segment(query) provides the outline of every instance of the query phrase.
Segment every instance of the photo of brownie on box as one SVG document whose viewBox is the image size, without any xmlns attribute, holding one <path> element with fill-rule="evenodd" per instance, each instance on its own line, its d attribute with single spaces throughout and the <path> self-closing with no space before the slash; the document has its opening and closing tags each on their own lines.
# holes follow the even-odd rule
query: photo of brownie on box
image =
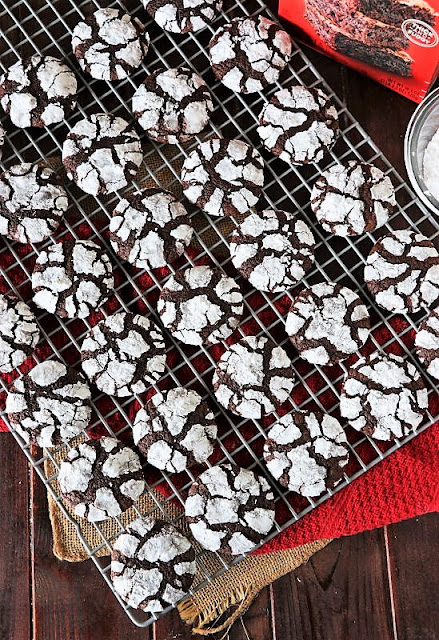
<svg viewBox="0 0 439 640">
<path fill-rule="evenodd" d="M 335 51 L 383 70 L 404 77 L 411 77 L 413 60 L 407 52 L 409 41 L 401 27 L 404 21 L 410 19 L 420 20 L 431 26 L 435 24 L 436 13 L 430 5 L 423 0 L 306 0 L 306 17 L 322 40 Z"/>
</svg>

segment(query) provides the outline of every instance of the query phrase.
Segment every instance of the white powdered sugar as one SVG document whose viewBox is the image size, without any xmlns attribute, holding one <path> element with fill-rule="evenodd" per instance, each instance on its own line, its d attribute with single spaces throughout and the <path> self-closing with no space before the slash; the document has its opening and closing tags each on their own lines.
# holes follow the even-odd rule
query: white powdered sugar
<svg viewBox="0 0 439 640">
<path fill-rule="evenodd" d="M 439 202 L 439 129 L 438 129 L 425 148 L 423 159 L 423 178 L 426 186 L 434 198 Z"/>
<path fill-rule="evenodd" d="M 142 0 L 144 6 L 148 13 L 163 30 L 175 33 L 180 33 L 195 32 L 204 28 L 211 23 L 221 10 L 222 6 L 222 0 Z"/>
<path fill-rule="evenodd" d="M 349 370 L 344 381 L 340 401 L 340 412 L 353 428 L 379 440 L 390 440 L 407 436 L 420 425 L 424 417 L 424 412 L 428 405 L 428 394 L 418 370 L 409 362 L 398 356 L 390 354 L 375 354 L 356 362 Z"/>
<path fill-rule="evenodd" d="M 22 364 L 32 353 L 39 341 L 40 337 L 40 331 L 33 312 L 29 309 L 28 305 L 14 297 L 0 294 L 0 373 L 9 373 Z"/>
<path fill-rule="evenodd" d="M 256 289 L 272 293 L 284 291 L 293 286 L 300 280 L 311 267 L 314 261 L 314 250 L 315 242 L 314 237 L 308 225 L 294 214 L 288 212 L 271 210 L 265 210 L 261 212 L 252 212 L 238 226 L 231 239 L 229 248 L 234 266 Z"/>
<path fill-rule="evenodd" d="M 416 354 L 421 362 L 425 367 L 428 374 L 439 380 L 439 310 L 432 310 L 421 324 L 416 334 L 415 341 Z"/>
</svg>

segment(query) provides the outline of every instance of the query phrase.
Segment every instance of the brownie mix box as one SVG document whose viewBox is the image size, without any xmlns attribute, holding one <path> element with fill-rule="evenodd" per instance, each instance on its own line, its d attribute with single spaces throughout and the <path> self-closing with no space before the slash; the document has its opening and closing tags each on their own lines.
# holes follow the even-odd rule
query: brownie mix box
<svg viewBox="0 0 439 640">
<path fill-rule="evenodd" d="M 401 94 L 417 102 L 421 101 L 436 78 L 439 68 L 439 0 L 279 0 L 279 15 L 294 24 L 296 37 L 341 62 L 359 71 Z"/>
</svg>

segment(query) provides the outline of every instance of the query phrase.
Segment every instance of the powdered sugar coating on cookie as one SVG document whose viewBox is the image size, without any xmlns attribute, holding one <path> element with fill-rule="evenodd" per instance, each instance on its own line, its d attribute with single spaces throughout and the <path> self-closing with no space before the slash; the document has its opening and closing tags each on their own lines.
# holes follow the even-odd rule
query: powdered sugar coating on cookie
<svg viewBox="0 0 439 640">
<path fill-rule="evenodd" d="M 200 144 L 185 160 L 182 167 L 181 176 L 183 191 L 188 200 L 207 213 L 216 216 L 244 214 L 256 204 L 260 198 L 264 182 L 263 161 L 259 152 L 254 148 L 239 140 L 231 140 L 214 138 Z"/>
<path fill-rule="evenodd" d="M 273 411 L 288 399 L 293 388 L 295 377 L 291 361 L 284 349 L 264 337 L 249 336 L 228 347 L 218 362 L 212 380 L 214 393 L 219 403 L 236 415 L 248 418 L 260 419 L 264 415 Z"/>
<path fill-rule="evenodd" d="M 212 69 L 217 78 L 232 91 L 244 93 L 253 93 L 262 90 L 277 81 L 281 72 L 290 60 L 292 51 L 292 42 L 290 36 L 276 23 L 262 16 L 234 18 L 227 24 L 220 27 L 211 39 L 209 46 L 209 55 Z"/>
<path fill-rule="evenodd" d="M 60 60 L 51 56 L 35 55 L 29 58 L 18 61 L 7 70 L 0 78 L 0 103 L 15 126 L 22 128 L 31 127 L 44 127 L 58 123 L 69 117 L 76 107 L 77 89 L 77 81 L 73 72 Z"/>
<path fill-rule="evenodd" d="M 199 345 L 204 344 L 215 344 L 228 338 L 238 326 L 243 312 L 243 298 L 239 287 L 233 278 L 226 275 L 218 268 L 203 265 L 188 268 L 178 272 L 169 279 L 162 290 L 157 304 L 157 308 L 164 326 L 178 339 L 187 344 Z"/>
<path fill-rule="evenodd" d="M 94 242 L 83 240 L 68 240 L 61 243 L 54 244 L 39 254 L 32 275 L 33 300 L 37 306 L 63 318 L 86 318 L 92 313 L 98 311 L 111 295 L 114 288 L 114 280 L 111 262 L 105 250 Z"/>
<path fill-rule="evenodd" d="M 432 310 L 421 324 L 416 334 L 415 343 L 416 354 L 420 361 L 424 366 L 429 375 L 439 380 L 439 309 Z"/>
<path fill-rule="evenodd" d="M 185 515 L 193 536 L 202 546 L 210 551 L 239 555 L 251 551 L 255 545 L 260 543 L 273 527 L 275 515 L 274 504 L 274 496 L 269 484 L 262 476 L 256 474 L 252 471 L 229 464 L 223 464 L 209 468 L 200 475 L 189 490 L 188 497 L 185 503 Z"/>
<path fill-rule="evenodd" d="M 221 10 L 223 0 L 142 0 L 144 6 L 148 13 L 163 30 L 175 33 L 180 33 L 195 32 L 204 28 L 214 20 Z"/>
<path fill-rule="evenodd" d="M 281 485 L 306 497 L 315 497 L 339 483 L 343 478 L 343 471 L 349 460 L 349 448 L 345 432 L 336 418 L 320 412 L 302 411 L 295 411 L 280 418 L 269 430 L 264 448 L 264 459 L 270 473 Z"/>
<path fill-rule="evenodd" d="M 291 341 L 303 359 L 313 364 L 324 365 L 331 365 L 347 358 L 361 348 L 368 338 L 370 327 L 370 317 L 365 305 L 357 294 L 347 287 L 332 283 L 320 283 L 302 291 L 293 299 L 287 318 L 285 329 Z"/>
<path fill-rule="evenodd" d="M 325 155 L 335 142 L 339 128 L 337 109 L 333 100 L 319 89 L 300 86 L 294 86 L 277 91 L 269 102 L 265 104 L 259 117 L 259 125 L 257 130 L 262 143 L 268 150 L 289 164 L 305 164 L 321 161 Z"/>
<path fill-rule="evenodd" d="M 428 394 L 423 381 L 415 366 L 401 357 L 391 354 L 375 353 L 368 357 L 360 359 L 349 369 L 342 387 L 340 401 L 340 412 L 353 428 L 379 440 L 391 440 L 404 437 L 413 432 L 423 421 L 425 411 L 428 405 Z"/>
<path fill-rule="evenodd" d="M 140 138 L 132 126 L 122 118 L 106 113 L 99 113 L 83 119 L 76 123 L 68 135 L 63 145 L 62 158 L 68 177 L 72 180 L 84 191 L 92 195 L 111 193 L 126 186 L 131 178 L 135 177 L 143 159 Z"/>
<path fill-rule="evenodd" d="M 159 380 L 165 370 L 166 359 L 164 339 L 161 332 L 147 317 L 127 312 L 118 312 L 101 321 L 89 331 L 81 346 L 82 368 L 87 376 L 102 392 L 119 397 L 123 397 L 144 392 L 150 384 Z"/>
<path fill-rule="evenodd" d="M 20 165 L 15 165 L 0 175 L 0 233 L 12 240 L 23 243 L 36 243 L 44 241 L 58 228 L 62 217 L 68 207 L 68 197 L 58 174 L 48 167 L 35 164 L 25 163 Z"/>
<path fill-rule="evenodd" d="M 40 331 L 34 315 L 26 303 L 11 295 L 0 294 L 0 373 L 9 373 L 19 366 L 31 355 L 39 341 L 40 337 Z"/>
<path fill-rule="evenodd" d="M 77 23 L 73 30 L 72 37 L 72 50 L 77 59 L 82 70 L 88 73 L 94 78 L 101 80 L 114 81 L 126 78 L 134 70 L 140 66 L 149 46 L 149 37 L 143 24 L 136 18 L 132 18 L 117 9 L 103 8 L 98 10 L 84 20 Z"/>
<path fill-rule="evenodd" d="M 126 260 L 136 267 L 148 269 L 165 267 L 176 260 L 190 243 L 194 231 L 190 223 L 189 217 L 185 208 L 172 193 L 158 188 L 143 189 L 140 193 L 130 194 L 120 201 L 113 212 L 109 227 L 111 247 L 122 259 Z"/>
<path fill-rule="evenodd" d="M 116 539 L 111 556 L 111 577 L 116 592 L 132 608 L 157 613 L 176 603 L 185 596 L 192 584 L 196 573 L 195 552 L 189 540 L 173 526 L 163 521 L 142 517 L 129 524 L 125 531 Z"/>
<path fill-rule="evenodd" d="M 439 253 L 430 240 L 421 234 L 407 229 L 394 231 L 382 237 L 372 248 L 367 259 L 364 275 L 365 281 L 377 304 L 387 310 L 396 313 L 414 313 L 423 308 L 432 306 L 439 302 Z"/>
<path fill-rule="evenodd" d="M 213 110 L 213 102 L 207 85 L 200 76 L 187 68 L 180 67 L 171 69 L 160 69 L 147 76 L 143 83 L 136 89 L 132 99 L 132 110 L 139 123 L 150 139 L 160 142 L 172 144 L 189 141 L 206 127 L 210 119 L 210 115 Z"/>
<path fill-rule="evenodd" d="M 119 515 L 128 509 L 145 492 L 146 484 L 139 457 L 130 447 L 124 445 L 115 438 L 106 436 L 99 439 L 88 440 L 71 449 L 61 464 L 58 475 L 58 480 L 61 493 L 65 501 L 72 509 L 75 515 L 86 519 L 91 522 L 99 522 Z"/>
<path fill-rule="evenodd" d="M 377 229 L 386 223 L 394 210 L 396 204 L 395 191 L 391 181 L 378 167 L 368 163 L 352 160 L 345 164 L 337 164 L 324 171 L 314 184 L 311 194 L 311 207 L 319 222 L 326 231 L 343 237 L 359 235 Z"/>
<path fill-rule="evenodd" d="M 22 437 L 26 444 L 33 444 L 43 447 L 52 447 L 67 442 L 87 428 L 91 415 L 91 393 L 83 375 L 56 360 L 47 360 L 37 365 L 28 373 L 14 382 L 9 391 L 6 401 L 6 412 L 13 429 Z"/>
<path fill-rule="evenodd" d="M 207 403 L 203 401 L 200 395 L 192 390 L 178 387 L 165 392 L 155 394 L 148 402 L 145 408 L 140 410 L 136 415 L 133 426 L 133 433 L 134 443 L 145 456 L 149 464 L 159 469 L 172 473 L 178 473 L 195 464 L 204 464 L 213 452 L 217 431 L 214 415 Z"/>
<path fill-rule="evenodd" d="M 285 291 L 296 284 L 314 264 L 314 252 L 315 242 L 313 234 L 307 224 L 292 213 L 276 210 L 265 210 L 261 212 L 252 212 L 239 224 L 232 237 L 229 245 L 233 265 L 256 289 L 272 293 Z"/>
</svg>

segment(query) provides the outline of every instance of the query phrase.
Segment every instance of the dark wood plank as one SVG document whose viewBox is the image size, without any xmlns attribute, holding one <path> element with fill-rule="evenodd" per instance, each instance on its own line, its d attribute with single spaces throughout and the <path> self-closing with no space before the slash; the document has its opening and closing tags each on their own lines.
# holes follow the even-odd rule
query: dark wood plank
<svg viewBox="0 0 439 640">
<path fill-rule="evenodd" d="M 1 547 L 0 558 L 0 640 L 9 640 L 13 638 L 24 640 L 31 638 L 31 618 L 30 605 L 31 601 L 30 578 L 29 525 L 29 476 L 28 465 L 25 457 L 13 438 L 9 433 L 0 433 L 0 503 L 1 507 L 0 532 Z"/>
<path fill-rule="evenodd" d="M 229 635 L 229 640 L 271 640 L 273 637 L 273 624 L 271 606 L 271 598 L 270 587 L 266 587 L 260 593 L 249 609 L 247 613 L 243 616 L 242 620 L 238 620 L 235 625 L 231 628 Z"/>
<path fill-rule="evenodd" d="M 34 640 L 102 640 L 107 638 L 113 640 L 147 640 L 152 636 L 149 631 L 135 627 L 126 615 L 91 561 L 76 563 L 61 562 L 52 554 L 52 534 L 47 509 L 47 500 L 44 486 L 36 474 L 31 475 L 32 514 L 33 600 Z M 22 640 L 17 634 L 12 637 Z"/>
<path fill-rule="evenodd" d="M 305 566 L 273 583 L 274 640 L 344 640 L 362 640 L 376 638 L 380 640 L 395 640 L 392 622 L 391 606 L 383 531 L 379 530 L 335 541 L 317 554 Z"/>
<path fill-rule="evenodd" d="M 173 610 L 168 614 L 155 623 L 152 629 L 152 640 L 191 640 L 192 636 L 191 628 L 182 621 L 177 610 Z"/>
<path fill-rule="evenodd" d="M 425 516 L 389 526 L 386 531 L 386 544 L 389 561 L 397 635 L 398 640 L 436 640 L 439 636 L 439 608 L 437 604 L 439 589 L 439 514 L 430 514 Z"/>
</svg>

